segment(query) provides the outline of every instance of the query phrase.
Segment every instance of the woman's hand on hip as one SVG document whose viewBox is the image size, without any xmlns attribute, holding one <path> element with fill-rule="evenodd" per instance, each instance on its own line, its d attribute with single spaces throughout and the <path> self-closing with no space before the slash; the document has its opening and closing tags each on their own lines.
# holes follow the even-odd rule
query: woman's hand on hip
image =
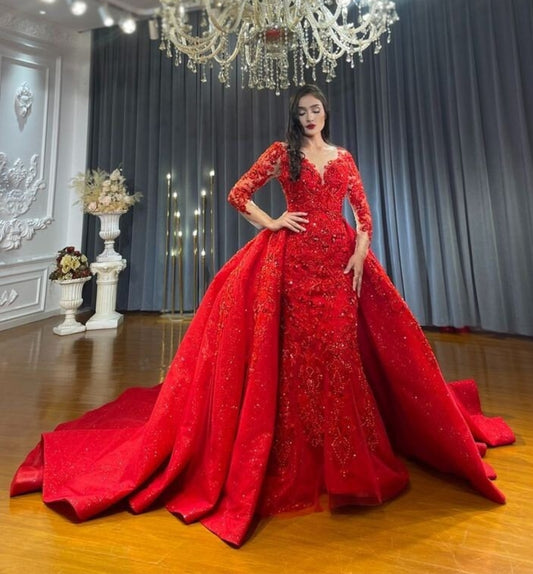
<svg viewBox="0 0 533 574">
<path fill-rule="evenodd" d="M 309 223 L 307 218 L 306 220 L 307 212 L 293 212 L 285 211 L 281 216 L 276 219 L 273 219 L 271 224 L 267 227 L 272 231 L 278 231 L 281 229 L 285 228 L 297 233 L 302 232 L 306 230 L 303 224 Z"/>
</svg>

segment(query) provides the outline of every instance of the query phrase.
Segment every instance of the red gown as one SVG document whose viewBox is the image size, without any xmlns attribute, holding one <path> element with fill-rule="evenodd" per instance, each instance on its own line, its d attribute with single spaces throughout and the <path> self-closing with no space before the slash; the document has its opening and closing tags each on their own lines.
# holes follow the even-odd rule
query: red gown
<svg viewBox="0 0 533 574">
<path fill-rule="evenodd" d="M 162 385 L 149 389 L 131 388 L 114 401 L 46 434 L 17 471 L 11 486 L 12 495 L 41 489 L 45 503 L 66 502 L 83 521 L 126 499 L 134 512 L 141 512 L 159 503 L 188 522 L 199 520 L 222 539 L 237 546 L 243 543 L 255 517 L 318 506 L 318 496 L 327 491 L 332 508 L 349 504 L 374 505 L 396 496 L 406 487 L 409 474 L 396 452 L 422 461 L 438 469 L 464 477 L 487 498 L 502 504 L 505 496 L 493 485 L 494 471 L 480 459 L 485 447 L 477 441 L 495 445 L 513 442 L 513 433 L 501 419 L 483 417 L 472 381 L 446 384 L 423 332 L 371 252 L 366 259 L 360 299 L 353 294 L 351 276 L 342 272 L 354 248 L 356 234 L 342 217 L 342 200 L 348 194 L 360 229 L 371 232 L 371 219 L 359 173 L 349 152 L 339 148 L 337 157 L 325 166 L 323 175 L 304 158 L 298 182 L 290 181 L 285 144 L 272 144 L 230 192 L 229 201 L 242 212 L 255 191 L 274 176 L 280 181 L 290 210 L 309 213 L 306 232 L 263 231 L 236 254 L 216 275 L 183 339 Z"/>
</svg>

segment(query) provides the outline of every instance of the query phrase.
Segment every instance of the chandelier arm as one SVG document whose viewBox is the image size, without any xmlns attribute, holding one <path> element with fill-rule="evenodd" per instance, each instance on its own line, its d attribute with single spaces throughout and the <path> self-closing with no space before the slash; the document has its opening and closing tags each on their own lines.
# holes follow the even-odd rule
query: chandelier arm
<svg viewBox="0 0 533 574">
<path fill-rule="evenodd" d="M 302 2 L 298 1 L 290 0 L 284 0 L 284 8 L 283 12 L 284 16 L 285 27 L 292 32 L 296 26 L 300 23 L 303 18 L 301 8 Z M 309 9 L 308 5 L 312 2 L 304 2 L 304 13 Z M 292 6 L 292 12 L 291 9 L 291 4 Z"/>
<path fill-rule="evenodd" d="M 315 25 L 316 21 L 308 19 L 309 25 L 311 26 L 313 39 L 317 44 L 319 53 L 317 58 L 313 58 L 309 52 L 307 44 L 302 42 L 301 46 L 309 62 L 314 65 L 318 64 L 322 59 L 332 60 L 336 60 L 346 53 L 346 49 L 337 54 L 328 50 L 323 43 L 319 32 L 319 28 Z"/>
<path fill-rule="evenodd" d="M 364 35 L 372 25 L 370 21 L 364 22 L 356 27 L 351 23 L 340 25 L 337 21 L 338 18 L 325 19 L 321 21 L 317 20 L 314 12 L 310 12 L 306 17 L 309 22 L 313 21 L 314 25 L 313 27 L 318 30 L 329 32 L 333 29 L 340 35 L 342 35 L 348 42 L 355 44 L 350 37 L 352 35 L 358 36 L 359 35 Z M 345 34 L 344 30 L 350 30 L 350 36 Z M 385 26 L 379 36 L 386 31 Z M 325 7 L 322 7 L 325 11 Z"/>
<path fill-rule="evenodd" d="M 341 25 L 337 21 L 339 15 L 342 9 L 337 4 L 337 9 L 334 15 L 323 5 L 319 6 L 325 18 L 321 21 L 318 21 L 314 15 L 316 11 L 310 10 L 307 6 L 307 12 L 311 15 L 305 17 L 309 20 L 312 16 L 317 28 L 326 31 L 330 31 L 331 28 L 335 28 L 338 32 L 341 28 L 348 29 L 353 32 L 353 35 L 365 35 L 369 28 L 375 27 L 377 31 L 376 34 L 378 37 L 387 31 L 388 21 L 387 19 L 379 21 L 382 25 L 378 28 L 372 22 L 372 18 L 369 17 L 366 21 L 363 20 L 361 24 L 355 27 L 353 22 Z M 341 34 L 352 44 L 356 45 L 358 44 L 342 33 Z M 370 41 L 365 48 L 372 43 Z"/>
<path fill-rule="evenodd" d="M 313 57 L 309 50 L 309 47 L 305 41 L 305 35 L 303 35 L 303 42 L 300 38 L 299 45 L 300 49 L 304 54 L 306 58 L 308 63 L 313 67 L 317 65 L 321 60 L 324 52 L 320 51 L 317 57 Z"/>
<path fill-rule="evenodd" d="M 387 27 L 377 28 L 370 23 L 364 23 L 356 27 L 351 24 L 344 26 L 339 26 L 338 22 L 330 26 L 324 26 L 315 20 L 317 29 L 329 32 L 333 29 L 341 36 L 345 38 L 349 42 L 356 45 L 356 42 L 353 41 L 352 36 L 356 37 L 361 36 L 369 35 L 368 32 L 371 27 L 376 28 L 376 36 L 379 37 L 387 31 Z"/>
<path fill-rule="evenodd" d="M 167 36 L 176 50 L 185 53 L 190 58 L 194 58 L 195 54 L 206 54 L 208 53 L 213 54 L 219 51 L 221 48 L 215 48 L 215 43 L 217 39 L 217 36 L 213 36 L 209 38 L 198 38 L 181 32 L 181 37 L 185 39 L 185 43 L 177 34 L 171 32 L 167 32 Z"/>
<path fill-rule="evenodd" d="M 240 51 L 242 46 L 241 46 L 240 42 L 236 42 L 235 47 L 231 55 L 227 56 L 222 59 L 215 56 L 214 55 L 214 59 L 218 62 L 217 63 L 226 65 L 232 63 L 237 57 Z"/>
<path fill-rule="evenodd" d="M 233 24 L 230 28 L 225 28 L 223 24 L 222 25 L 216 15 L 216 11 L 211 6 L 210 0 L 205 1 L 205 7 L 208 18 L 215 28 L 226 35 L 228 35 L 236 32 L 242 21 L 242 17 L 246 4 L 245 2 L 241 2 Z M 221 15 L 229 13 L 228 20 L 231 16 L 232 6 L 226 6 L 221 10 Z"/>
<path fill-rule="evenodd" d="M 166 30 L 166 35 L 170 38 L 172 43 L 178 50 L 183 52 L 190 57 L 197 52 L 204 53 L 209 52 L 215 53 L 219 51 L 218 48 L 213 52 L 213 48 L 216 42 L 221 39 L 221 34 L 217 32 L 212 32 L 201 37 L 194 35 L 188 33 L 175 17 L 173 13 L 169 20 L 171 20 L 170 32 Z M 224 33 L 222 39 L 227 35 Z"/>
<path fill-rule="evenodd" d="M 295 28 L 299 25 L 304 18 L 306 18 L 305 13 L 303 17 L 297 10 L 297 6 L 294 6 L 294 10 L 293 14 L 290 14 L 290 7 L 288 7 L 286 11 L 287 13 L 287 27 L 292 33 Z M 292 0 L 287 0 L 288 5 Z M 310 9 L 306 5 L 306 11 Z"/>
<path fill-rule="evenodd" d="M 319 9 L 323 15 L 324 19 L 323 23 L 323 27 L 326 29 L 332 25 L 336 25 L 342 10 L 338 3 L 336 7 L 335 13 L 333 13 L 324 5 L 320 3 L 319 5 Z M 317 12 L 317 8 L 313 9 L 307 4 L 306 5 L 305 12 L 312 15 Z"/>
<path fill-rule="evenodd" d="M 225 47 L 223 43 L 218 43 L 218 45 L 213 45 L 201 51 L 193 51 L 189 49 L 189 46 L 176 43 L 174 48 L 184 53 L 196 64 L 205 64 L 212 59 L 216 61 L 217 63 L 222 64 L 226 61 L 230 62 L 234 60 L 237 54 L 232 54 L 233 58 L 229 59 L 225 57 L 219 57 L 220 53 L 223 52 Z"/>
<path fill-rule="evenodd" d="M 261 28 L 264 24 L 262 21 L 261 2 L 257 0 L 253 0 L 252 2 L 253 20 L 255 22 L 260 22 L 261 26 Z"/>
<path fill-rule="evenodd" d="M 362 52 L 376 40 L 370 39 L 371 35 L 365 33 L 362 38 L 356 35 L 356 29 L 352 29 L 353 33 L 349 35 L 345 33 L 343 29 L 337 23 L 328 30 L 330 36 L 333 31 L 338 39 L 333 38 L 333 41 L 337 47 L 341 48 L 341 52 L 331 52 L 325 47 L 322 41 L 320 32 L 322 31 L 320 24 L 315 18 L 306 18 L 313 31 L 313 38 L 317 43 L 321 52 L 329 59 L 338 59 L 346 53 L 351 51 L 349 47 L 356 47 L 358 52 Z M 367 32 L 369 25 L 357 27 L 359 30 Z M 308 56 L 308 50 L 305 49 L 306 56 Z M 378 36 L 378 37 L 386 31 L 384 30 Z"/>
<path fill-rule="evenodd" d="M 221 52 L 223 53 L 226 46 L 220 37 L 212 37 L 209 44 L 201 47 L 198 46 L 194 47 L 187 44 L 183 44 L 176 39 L 171 40 L 175 50 L 183 53 L 188 56 L 190 60 L 197 64 L 206 64 L 209 60 L 214 59 L 217 63 L 222 64 L 226 61 L 229 63 L 235 59 L 239 51 L 235 49 L 231 56 L 232 57 L 221 57 L 219 56 Z"/>
<path fill-rule="evenodd" d="M 214 31 L 207 35 L 201 37 L 192 35 L 185 31 L 176 17 L 173 11 L 170 18 L 172 26 L 169 27 L 179 33 L 167 31 L 167 35 L 176 49 L 184 53 L 191 59 L 197 63 L 205 63 L 211 57 L 217 56 L 224 48 L 224 39 L 226 39 L 226 34 L 221 35 L 220 33 Z M 235 60 L 236 54 L 232 55 L 231 61 Z M 223 61 L 217 57 L 217 63 Z"/>
<path fill-rule="evenodd" d="M 252 48 L 249 49 L 246 60 L 247 65 L 251 67 L 254 67 L 259 60 L 261 55 L 261 48 L 259 44 L 255 45 L 255 50 Z M 252 55 L 252 52 L 255 52 L 255 56 Z"/>
<path fill-rule="evenodd" d="M 358 52 L 362 52 L 376 41 L 373 39 L 371 34 L 361 34 L 361 36 L 354 34 L 347 35 L 341 28 L 337 28 L 334 30 L 340 40 L 334 42 L 339 46 L 342 41 L 344 44 L 344 49 L 349 53 L 351 47 L 356 48 Z M 382 32 L 377 36 L 379 37 L 385 32 Z"/>
</svg>

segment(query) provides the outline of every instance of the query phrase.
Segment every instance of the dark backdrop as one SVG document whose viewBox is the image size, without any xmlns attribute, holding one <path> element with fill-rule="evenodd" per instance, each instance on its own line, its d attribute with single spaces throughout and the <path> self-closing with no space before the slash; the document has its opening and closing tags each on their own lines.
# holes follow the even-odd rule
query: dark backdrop
<svg viewBox="0 0 533 574">
<path fill-rule="evenodd" d="M 468 325 L 494 331 L 533 335 L 532 271 L 533 171 L 533 3 L 529 0 L 396 0 L 400 21 L 393 26 L 392 41 L 376 57 L 369 51 L 355 70 L 341 62 L 334 83 L 317 82 L 329 96 L 332 112 L 332 140 L 355 154 L 372 208 L 375 228 L 373 248 L 422 325 Z M 193 210 L 198 206 L 200 189 L 209 187 L 209 171 L 215 168 L 215 265 L 216 269 L 256 232 L 226 203 L 226 195 L 235 181 L 273 140 L 283 139 L 289 95 L 243 89 L 236 71 L 229 88 L 219 85 L 215 71 L 205 84 L 184 66 L 176 67 L 149 37 L 146 22 L 130 37 L 116 29 L 95 31 L 93 36 L 88 166 L 111 170 L 121 163 L 131 188 L 143 192 L 144 200 L 121 219 L 122 232 L 116 247 L 129 262 L 119 281 L 118 309 L 161 310 L 165 259 L 166 173 L 172 173 L 174 190 L 179 192 L 184 225 L 186 286 L 191 285 Z M 276 215 L 283 210 L 283 198 L 276 182 L 257 193 L 256 202 Z M 91 260 L 102 250 L 95 217 L 86 217 L 84 246 Z M 192 307 L 192 293 L 186 288 L 185 307 Z"/>
</svg>

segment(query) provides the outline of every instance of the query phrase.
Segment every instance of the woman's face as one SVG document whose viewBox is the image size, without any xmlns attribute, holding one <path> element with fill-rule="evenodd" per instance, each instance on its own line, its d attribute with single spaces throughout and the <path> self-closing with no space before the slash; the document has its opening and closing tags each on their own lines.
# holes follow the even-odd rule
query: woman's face
<svg viewBox="0 0 533 574">
<path fill-rule="evenodd" d="M 312 136 L 321 133 L 324 127 L 326 119 L 326 114 L 322 102 L 314 96 L 310 94 L 307 94 L 300 99 L 298 103 L 298 118 L 302 126 L 304 134 L 307 136 Z"/>
</svg>

